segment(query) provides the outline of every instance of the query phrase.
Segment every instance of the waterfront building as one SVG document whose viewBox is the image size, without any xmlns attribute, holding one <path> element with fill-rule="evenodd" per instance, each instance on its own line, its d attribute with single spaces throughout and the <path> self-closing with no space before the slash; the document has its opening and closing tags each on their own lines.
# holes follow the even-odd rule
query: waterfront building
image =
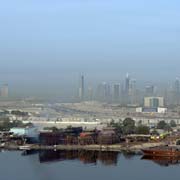
<svg viewBox="0 0 180 180">
<path fill-rule="evenodd" d="M 23 136 L 29 138 L 33 138 L 38 139 L 39 133 L 37 128 L 33 126 L 28 126 L 26 127 L 14 127 L 10 129 L 10 133 L 12 133 L 17 136 Z"/>
</svg>

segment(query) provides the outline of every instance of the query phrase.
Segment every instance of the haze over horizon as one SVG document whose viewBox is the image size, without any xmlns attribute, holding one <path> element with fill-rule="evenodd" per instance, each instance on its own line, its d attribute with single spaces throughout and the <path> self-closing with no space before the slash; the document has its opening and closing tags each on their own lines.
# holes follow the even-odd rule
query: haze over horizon
<svg viewBox="0 0 180 180">
<path fill-rule="evenodd" d="M 8 83 L 16 91 L 21 93 L 25 91 L 32 94 L 38 91 L 50 92 L 59 94 L 61 89 L 68 89 L 75 85 L 77 86 L 79 74 L 84 72 L 90 84 L 103 81 L 110 81 L 115 82 L 122 81 L 127 71 L 136 79 L 141 82 L 147 82 L 168 83 L 176 78 L 180 76 L 179 65 L 180 67 L 180 25 L 179 21 L 180 17 L 179 6 L 180 8 L 180 2 L 176 0 L 169 1 L 165 0 L 156 1 L 152 0 L 148 2 L 144 0 L 130 0 L 124 1 L 114 0 L 110 1 L 94 0 L 67 0 L 55 1 L 42 0 L 37 1 L 9 0 L 1 2 L 0 11 L 0 21 L 1 25 L 0 32 L 0 83 Z"/>
</svg>

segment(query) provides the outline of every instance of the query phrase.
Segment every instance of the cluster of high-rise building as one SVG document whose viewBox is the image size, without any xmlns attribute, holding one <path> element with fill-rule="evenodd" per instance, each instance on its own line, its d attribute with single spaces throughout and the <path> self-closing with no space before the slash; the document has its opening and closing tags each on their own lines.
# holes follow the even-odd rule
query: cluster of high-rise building
<svg viewBox="0 0 180 180">
<path fill-rule="evenodd" d="M 160 106 L 176 105 L 180 105 L 180 81 L 177 77 L 171 87 L 167 88 L 158 87 L 150 83 L 146 84 L 144 87 L 140 88 L 137 87 L 137 83 L 135 78 L 131 78 L 129 74 L 127 74 L 124 81 L 123 82 L 119 82 L 113 83 L 103 82 L 99 83 L 96 87 L 92 87 L 86 88 L 85 78 L 82 74 L 80 78 L 79 89 L 79 100 L 82 101 L 86 101 L 93 100 L 103 102 L 112 103 L 116 103 L 125 106 L 147 106 L 147 101 L 152 105 L 148 105 L 153 107 Z"/>
<path fill-rule="evenodd" d="M 79 100 L 82 101 L 91 100 L 95 100 L 103 102 L 112 102 L 122 104 L 137 104 L 138 102 L 138 92 L 136 88 L 136 80 L 130 78 L 129 74 L 127 74 L 124 84 L 119 82 L 115 83 L 102 82 L 98 84 L 96 88 L 94 87 L 90 87 L 86 89 L 84 75 L 81 75 L 80 79 L 79 88 Z"/>
</svg>

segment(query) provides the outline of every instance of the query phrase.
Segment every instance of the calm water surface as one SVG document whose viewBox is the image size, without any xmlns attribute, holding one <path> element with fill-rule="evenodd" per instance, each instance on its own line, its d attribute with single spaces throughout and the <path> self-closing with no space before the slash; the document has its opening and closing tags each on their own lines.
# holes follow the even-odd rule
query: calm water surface
<svg viewBox="0 0 180 180">
<path fill-rule="evenodd" d="M 179 160 L 160 159 L 156 159 L 152 160 L 142 159 L 142 156 L 134 156 L 126 155 L 110 152 L 86 152 L 70 151 L 50 152 L 46 151 L 42 152 L 10 152 L 6 151 L 4 152 L 0 152 L 0 179 L 5 180 L 79 180 L 83 179 L 90 180 L 132 180 L 175 180 L 180 180 L 180 164 L 178 164 Z"/>
</svg>

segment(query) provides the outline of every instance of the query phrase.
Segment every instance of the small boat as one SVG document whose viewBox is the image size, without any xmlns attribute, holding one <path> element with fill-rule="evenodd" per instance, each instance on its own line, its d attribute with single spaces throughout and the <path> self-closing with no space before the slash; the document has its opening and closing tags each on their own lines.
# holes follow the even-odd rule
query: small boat
<svg viewBox="0 0 180 180">
<path fill-rule="evenodd" d="M 159 156 L 168 157 L 180 157 L 180 149 L 179 149 L 175 147 L 164 146 L 162 147 L 158 147 L 147 149 L 142 149 L 142 152 L 145 154 L 143 155 L 152 156 L 155 157 L 153 156 L 161 157 Z"/>
<path fill-rule="evenodd" d="M 19 149 L 22 150 L 31 150 L 31 146 L 29 145 L 25 145 L 23 146 L 19 146 Z"/>
</svg>

